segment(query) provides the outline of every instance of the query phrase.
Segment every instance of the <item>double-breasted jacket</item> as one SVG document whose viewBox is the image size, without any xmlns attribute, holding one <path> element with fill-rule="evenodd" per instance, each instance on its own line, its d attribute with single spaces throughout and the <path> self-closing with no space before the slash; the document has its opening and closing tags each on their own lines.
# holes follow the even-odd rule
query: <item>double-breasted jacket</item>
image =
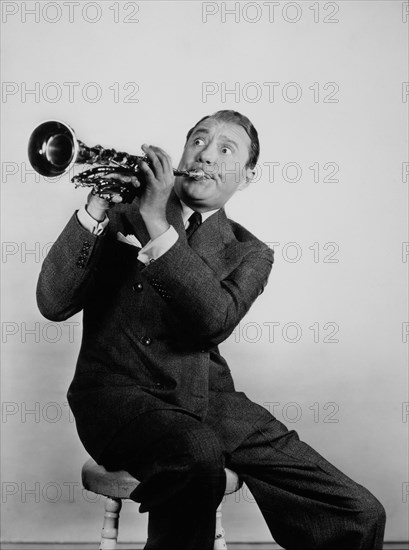
<svg viewBox="0 0 409 550">
<path fill-rule="evenodd" d="M 239 224 L 228 219 L 223 208 L 205 220 L 188 241 L 183 227 L 180 202 L 173 192 L 167 204 L 168 222 L 174 226 L 179 235 L 177 242 L 159 258 L 147 265 L 137 260 L 139 248 L 118 240 L 118 233 L 136 235 L 143 247 L 150 239 L 136 203 L 115 206 L 109 213 L 110 222 L 101 237 L 94 235 L 82 227 L 74 214 L 50 250 L 43 263 L 37 287 L 37 303 L 43 315 L 52 321 L 63 321 L 83 309 L 83 327 L 82 342 L 74 376 L 67 394 L 81 440 L 92 457 L 98 460 L 109 441 L 124 425 L 142 413 L 156 409 L 179 409 L 214 427 L 227 450 L 235 447 L 268 415 L 266 410 L 235 390 L 230 370 L 218 347 L 233 331 L 265 286 L 273 263 L 273 251 Z"/>
</svg>

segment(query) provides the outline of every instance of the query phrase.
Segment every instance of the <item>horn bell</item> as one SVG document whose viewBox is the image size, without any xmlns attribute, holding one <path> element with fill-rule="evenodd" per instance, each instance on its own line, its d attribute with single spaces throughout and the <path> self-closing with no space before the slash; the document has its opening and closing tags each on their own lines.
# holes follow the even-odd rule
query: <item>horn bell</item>
<svg viewBox="0 0 409 550">
<path fill-rule="evenodd" d="M 75 162 L 79 149 L 78 141 L 73 130 L 66 124 L 60 121 L 47 121 L 36 127 L 30 137 L 28 147 L 28 156 L 30 163 L 35 170 L 43 176 L 54 177 L 62 174 L 68 171 Z"/>
</svg>

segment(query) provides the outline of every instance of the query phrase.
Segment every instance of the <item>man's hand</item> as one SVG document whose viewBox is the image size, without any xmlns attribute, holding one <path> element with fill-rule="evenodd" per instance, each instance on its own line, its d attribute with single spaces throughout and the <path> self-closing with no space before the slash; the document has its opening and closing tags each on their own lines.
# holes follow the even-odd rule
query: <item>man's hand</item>
<svg viewBox="0 0 409 550">
<path fill-rule="evenodd" d="M 166 215 L 166 205 L 174 184 L 174 178 L 172 163 L 171 159 L 167 153 L 158 147 L 143 145 L 142 149 L 151 163 L 150 167 L 145 161 L 140 161 L 139 168 L 144 175 L 146 182 L 146 188 L 140 200 L 140 211 L 151 238 L 154 239 L 166 231 L 169 227 Z"/>
<path fill-rule="evenodd" d="M 103 221 L 105 218 L 106 212 L 110 207 L 109 201 L 91 193 L 88 195 L 88 199 L 86 209 L 89 214 L 98 222 Z"/>
<path fill-rule="evenodd" d="M 89 214 L 96 220 L 99 222 L 105 219 L 106 212 L 112 205 L 112 203 L 118 203 L 122 201 L 121 197 L 119 195 L 113 196 L 110 203 L 108 200 L 101 197 L 92 193 L 91 192 L 88 196 L 86 209 Z"/>
<path fill-rule="evenodd" d="M 122 202 L 122 198 L 119 193 L 107 191 L 107 197 L 105 198 L 102 191 L 102 196 L 90 193 L 87 200 L 87 211 L 92 217 L 98 221 L 102 221 L 105 217 L 106 211 L 116 204 L 117 204 Z M 117 173 L 110 174 L 106 174 L 104 177 L 105 180 L 111 180 L 114 184 L 117 180 L 122 183 L 132 183 L 135 187 L 139 187 L 140 183 L 136 176 Z"/>
</svg>

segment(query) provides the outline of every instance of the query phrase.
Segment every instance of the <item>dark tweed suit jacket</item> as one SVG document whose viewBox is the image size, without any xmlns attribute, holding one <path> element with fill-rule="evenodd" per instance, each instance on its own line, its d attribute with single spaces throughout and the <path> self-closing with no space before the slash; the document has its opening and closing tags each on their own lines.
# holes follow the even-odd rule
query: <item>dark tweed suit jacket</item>
<svg viewBox="0 0 409 550">
<path fill-rule="evenodd" d="M 106 445 L 121 428 L 141 413 L 156 409 L 180 409 L 213 427 L 228 451 L 236 448 L 269 414 L 266 409 L 250 401 L 243 392 L 236 392 L 228 365 L 219 352 L 218 345 L 228 337 L 265 286 L 273 263 L 273 251 L 243 227 L 227 218 L 223 209 L 208 218 L 188 241 L 183 227 L 180 202 L 173 192 L 168 203 L 168 220 L 179 233 L 179 239 L 165 254 L 147 266 L 136 260 L 140 249 L 118 240 L 117 233 L 134 234 L 144 246 L 149 236 L 136 204 L 115 206 L 109 214 L 110 222 L 103 236 L 94 236 L 81 226 L 74 214 L 51 249 L 43 264 L 37 287 L 37 301 L 41 313 L 50 320 L 62 321 L 83 309 L 83 338 L 74 378 L 68 392 L 68 400 L 75 417 L 79 436 L 90 455 L 98 461 Z"/>
</svg>

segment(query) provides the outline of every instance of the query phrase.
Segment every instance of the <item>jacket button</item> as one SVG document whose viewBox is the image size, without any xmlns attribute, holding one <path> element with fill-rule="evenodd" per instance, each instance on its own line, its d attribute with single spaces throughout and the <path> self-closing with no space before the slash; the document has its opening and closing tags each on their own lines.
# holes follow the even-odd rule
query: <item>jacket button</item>
<svg viewBox="0 0 409 550">
<path fill-rule="evenodd" d="M 142 292 L 143 288 L 143 284 L 140 282 L 133 284 L 133 287 L 132 287 L 135 292 Z"/>
<path fill-rule="evenodd" d="M 143 336 L 140 340 L 142 344 L 147 346 L 151 345 L 152 341 L 150 337 L 146 336 Z"/>
</svg>

